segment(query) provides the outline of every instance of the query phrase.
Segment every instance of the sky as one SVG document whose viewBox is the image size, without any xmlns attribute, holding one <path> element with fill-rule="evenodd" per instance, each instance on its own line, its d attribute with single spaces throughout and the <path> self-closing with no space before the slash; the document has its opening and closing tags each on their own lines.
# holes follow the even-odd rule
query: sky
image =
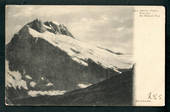
<svg viewBox="0 0 170 112">
<path fill-rule="evenodd" d="M 115 51 L 119 51 L 128 54 L 133 54 L 133 7 L 121 6 L 88 6 L 84 5 L 80 6 L 80 5 L 76 6 L 72 5 L 49 6 L 35 5 L 37 6 L 31 5 L 9 5 L 7 6 L 6 7 L 6 44 L 10 41 L 14 34 L 18 32 L 23 26 L 29 22 L 30 22 L 37 18 L 43 21 L 54 21 L 65 25 L 74 36 L 76 38 L 85 42 L 87 42 L 90 44 L 97 44 Z"/>
</svg>

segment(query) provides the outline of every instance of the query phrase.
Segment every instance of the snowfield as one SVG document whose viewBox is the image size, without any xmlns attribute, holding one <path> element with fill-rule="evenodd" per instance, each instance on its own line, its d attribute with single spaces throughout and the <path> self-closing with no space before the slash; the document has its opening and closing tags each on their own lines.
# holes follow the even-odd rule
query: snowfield
<svg viewBox="0 0 170 112">
<path fill-rule="evenodd" d="M 51 33 L 51 32 L 46 31 L 43 33 L 41 33 L 27 26 L 30 34 L 37 40 L 40 38 L 45 40 L 47 41 L 54 46 L 59 48 L 64 51 L 70 56 L 71 56 L 73 60 L 85 66 L 88 66 L 88 64 L 85 60 L 90 59 L 99 64 L 100 64 L 106 68 L 111 68 L 115 70 L 116 72 L 120 73 L 122 73 L 118 71 L 117 68 L 124 69 L 128 69 L 132 67 L 132 61 L 130 58 L 132 57 L 129 55 L 119 55 L 115 53 L 108 52 L 108 51 L 104 49 L 99 46 L 93 45 L 91 45 L 88 43 L 83 42 L 65 35 Z M 49 26 L 44 25 L 44 26 L 48 27 Z"/>
</svg>

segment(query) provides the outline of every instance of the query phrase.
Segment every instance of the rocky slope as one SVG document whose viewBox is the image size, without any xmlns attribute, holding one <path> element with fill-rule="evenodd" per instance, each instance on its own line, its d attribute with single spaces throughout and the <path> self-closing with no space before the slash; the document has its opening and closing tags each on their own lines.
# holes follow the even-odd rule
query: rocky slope
<svg viewBox="0 0 170 112">
<path fill-rule="evenodd" d="M 110 78 L 98 83 L 88 87 L 84 89 L 79 89 L 63 94 L 65 95 L 57 96 L 43 96 L 24 98 L 20 99 L 20 98 L 12 100 L 12 102 L 16 104 L 20 104 L 22 103 L 27 106 L 34 104 L 35 105 L 48 105 L 67 106 L 92 106 L 127 106 L 132 105 L 133 101 L 133 90 L 132 86 L 133 82 L 133 68 L 125 72 L 124 72 L 120 75 L 114 76 Z"/>
</svg>

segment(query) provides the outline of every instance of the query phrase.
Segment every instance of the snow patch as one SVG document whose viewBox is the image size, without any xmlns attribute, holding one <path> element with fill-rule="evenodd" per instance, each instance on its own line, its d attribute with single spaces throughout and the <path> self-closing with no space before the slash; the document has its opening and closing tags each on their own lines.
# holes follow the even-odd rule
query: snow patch
<svg viewBox="0 0 170 112">
<path fill-rule="evenodd" d="M 47 86 L 52 86 L 54 85 L 50 82 L 45 85 Z"/>
<path fill-rule="evenodd" d="M 52 28 L 44 24 L 43 25 L 46 29 L 50 29 Z"/>
<path fill-rule="evenodd" d="M 30 85 L 31 87 L 35 87 L 36 86 L 36 82 L 32 81 L 31 80 Z"/>
<path fill-rule="evenodd" d="M 58 90 L 44 91 L 36 91 L 30 90 L 29 92 L 28 90 L 28 95 L 33 96 L 31 97 L 35 97 L 39 95 L 45 96 L 44 95 L 54 96 L 57 95 L 62 95 L 67 91 L 63 90 Z"/>
<path fill-rule="evenodd" d="M 28 90 L 28 88 L 26 83 L 27 82 L 22 79 L 22 74 L 21 76 L 20 72 L 16 71 L 10 71 L 9 68 L 8 62 L 6 59 L 5 64 L 6 68 L 5 69 L 5 82 L 6 80 L 5 86 L 8 87 L 13 87 L 14 89 L 18 89 L 16 88 L 21 89 L 22 88 Z"/>
<path fill-rule="evenodd" d="M 44 77 L 41 77 L 41 80 L 44 80 Z"/>
<path fill-rule="evenodd" d="M 80 83 L 79 85 L 78 83 L 78 87 L 82 88 L 86 88 L 91 85 L 93 84 L 88 83 L 90 84 L 86 84 Z"/>
<path fill-rule="evenodd" d="M 25 78 L 31 80 L 33 78 L 31 76 L 27 75 L 25 75 Z"/>
<path fill-rule="evenodd" d="M 72 58 L 72 59 L 77 62 L 85 66 L 88 66 L 88 62 L 87 64 L 86 62 L 75 57 Z"/>
<path fill-rule="evenodd" d="M 119 73 L 119 74 L 123 73 L 115 68 L 113 68 L 114 70 L 115 71 Z"/>
</svg>

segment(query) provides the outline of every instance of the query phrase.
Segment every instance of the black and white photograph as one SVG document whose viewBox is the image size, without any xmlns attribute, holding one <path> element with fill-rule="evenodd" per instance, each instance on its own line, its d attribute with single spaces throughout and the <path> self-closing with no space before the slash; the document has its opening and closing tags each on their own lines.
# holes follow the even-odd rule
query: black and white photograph
<svg viewBox="0 0 170 112">
<path fill-rule="evenodd" d="M 51 6 L 39 5 L 36 6 L 32 5 L 6 5 L 6 27 L 5 50 L 5 99 L 6 105 L 13 106 L 132 106 L 134 102 L 134 70 L 136 63 L 134 60 L 134 7 L 130 6 L 86 6 L 81 5 L 75 6 L 67 5 L 59 6 L 55 5 Z"/>
</svg>

